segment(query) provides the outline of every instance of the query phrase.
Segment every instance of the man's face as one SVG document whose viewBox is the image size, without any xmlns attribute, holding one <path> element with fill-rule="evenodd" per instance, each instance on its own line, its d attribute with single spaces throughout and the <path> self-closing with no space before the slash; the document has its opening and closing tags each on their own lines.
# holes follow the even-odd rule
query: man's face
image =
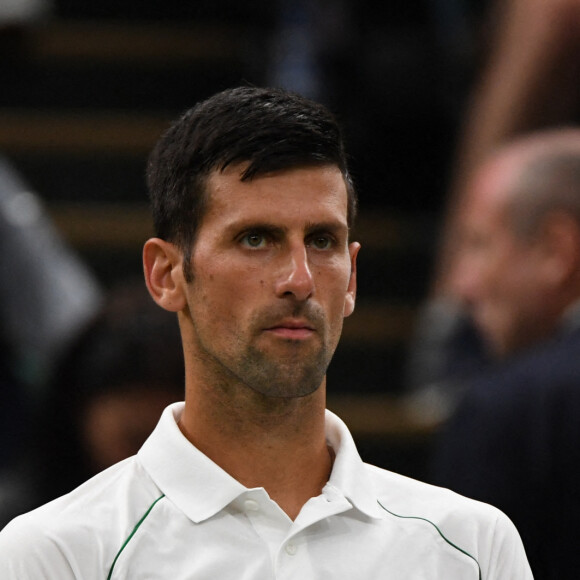
<svg viewBox="0 0 580 580">
<path fill-rule="evenodd" d="M 311 167 L 281 171 L 242 182 L 239 177 L 243 166 L 228 167 L 223 173 L 215 172 L 208 179 L 209 202 L 196 239 L 192 259 L 193 280 L 187 287 L 187 307 L 182 328 L 186 357 L 192 357 L 196 376 L 201 380 L 227 390 L 240 385 L 269 397 L 298 397 L 312 393 L 322 384 L 327 368 L 338 342 L 344 318 L 353 312 L 356 287 L 355 267 L 358 244 L 348 242 L 346 186 L 339 169 L 331 166 Z"/>
<path fill-rule="evenodd" d="M 545 309 L 545 289 L 538 275 L 540 254 L 536 242 L 516 236 L 510 223 L 506 208 L 508 182 L 501 173 L 501 168 L 497 168 L 495 175 L 489 174 L 475 181 L 460 214 L 460 235 L 459 258 L 453 277 L 455 292 L 466 304 L 476 325 L 479 329 L 491 350 L 497 356 L 504 356 L 530 344 L 540 338 L 542 314 Z"/>
</svg>

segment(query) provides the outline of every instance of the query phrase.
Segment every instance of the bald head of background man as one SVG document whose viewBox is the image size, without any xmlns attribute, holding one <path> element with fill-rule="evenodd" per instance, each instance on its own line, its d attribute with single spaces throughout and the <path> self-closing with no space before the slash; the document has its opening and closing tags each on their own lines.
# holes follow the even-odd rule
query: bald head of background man
<svg viewBox="0 0 580 580">
<path fill-rule="evenodd" d="M 566 319 L 580 300 L 580 129 L 567 128 L 527 135 L 496 150 L 476 171 L 457 209 L 457 224 L 456 255 L 450 277 L 450 291 L 466 308 L 492 355 L 500 358 L 522 350 L 552 335 Z"/>
</svg>

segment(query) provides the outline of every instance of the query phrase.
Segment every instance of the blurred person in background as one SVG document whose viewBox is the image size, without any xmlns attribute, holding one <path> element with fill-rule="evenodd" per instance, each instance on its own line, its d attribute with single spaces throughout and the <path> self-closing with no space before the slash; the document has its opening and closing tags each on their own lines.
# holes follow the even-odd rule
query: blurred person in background
<svg viewBox="0 0 580 580">
<path fill-rule="evenodd" d="M 460 203 L 472 173 L 487 156 L 498 147 L 522 134 L 580 122 L 580 0 L 493 0 L 487 4 L 481 26 L 481 62 L 466 100 L 457 142 L 442 239 L 442 246 L 433 283 L 435 295 L 445 295 L 454 253 L 454 243 L 447 243 L 454 235 L 456 204 Z"/>
<path fill-rule="evenodd" d="M 405 380 L 411 403 L 421 412 L 432 414 L 437 422 L 443 422 L 453 410 L 462 393 L 467 378 L 483 369 L 492 361 L 469 315 L 453 295 L 451 276 L 455 269 L 458 209 L 470 186 L 472 174 L 492 151 L 521 135 L 580 122 L 580 0 L 492 0 L 484 3 L 482 17 L 477 35 L 480 54 L 461 119 L 441 234 L 440 246 L 436 255 L 430 293 L 418 313 L 414 336 L 409 349 Z"/>
<path fill-rule="evenodd" d="M 16 465 L 24 452 L 27 434 L 34 430 L 34 417 L 47 396 L 47 383 L 56 363 L 76 334 L 98 310 L 101 304 L 101 288 L 93 274 L 69 246 L 54 226 L 39 195 L 30 188 L 7 158 L 0 156 L 0 292 L 0 340 L 2 345 L 0 360 L 0 525 L 28 498 Z"/>
<path fill-rule="evenodd" d="M 454 204 L 459 198 L 470 175 L 490 152 L 500 145 L 521 134 L 580 122 L 580 0 L 492 0 L 488 5 L 482 24 L 482 63 L 466 102 L 465 115 L 459 137 L 449 211 L 453 213 Z"/>
<path fill-rule="evenodd" d="M 118 284 L 105 295 L 106 301 L 103 307 L 72 341 L 56 365 L 47 389 L 47 396 L 38 412 L 33 430 L 29 433 L 19 472 L 21 492 L 20 501 L 5 506 L 3 524 L 13 517 L 68 492 L 96 473 L 136 453 L 155 426 L 162 411 L 168 404 L 183 398 L 183 357 L 177 324 L 171 315 L 157 308 L 141 283 L 127 281 Z"/>
<path fill-rule="evenodd" d="M 39 395 L 56 359 L 79 329 L 101 306 L 101 288 L 94 275 L 66 242 L 53 224 L 40 196 L 31 189 L 7 158 L 0 156 L 0 273 L 0 319 L 4 337 L 10 346 L 13 371 L 32 392 L 32 396 Z"/>
<path fill-rule="evenodd" d="M 492 364 L 466 382 L 465 394 L 439 437 L 433 459 L 433 482 L 496 506 L 509 515 L 519 529 L 536 579 L 574 578 L 577 574 L 575 527 L 580 515 L 580 128 L 565 128 L 530 134 L 496 150 L 474 174 L 457 207 L 454 269 L 450 273 L 450 292 L 468 314 L 482 340 L 483 347 Z"/>
<path fill-rule="evenodd" d="M 125 282 L 114 287 L 109 293 L 106 305 L 77 338 L 62 358 L 53 374 L 49 402 L 43 410 L 44 423 L 39 430 L 41 434 L 39 459 L 46 461 L 40 477 L 44 480 L 40 489 L 46 494 L 45 500 L 51 499 L 72 489 L 94 474 L 136 453 L 155 426 L 162 410 L 170 403 L 183 399 L 183 356 L 177 323 L 171 315 L 156 307 L 141 282 Z M 56 414 L 62 419 L 58 423 L 52 419 Z"/>
</svg>

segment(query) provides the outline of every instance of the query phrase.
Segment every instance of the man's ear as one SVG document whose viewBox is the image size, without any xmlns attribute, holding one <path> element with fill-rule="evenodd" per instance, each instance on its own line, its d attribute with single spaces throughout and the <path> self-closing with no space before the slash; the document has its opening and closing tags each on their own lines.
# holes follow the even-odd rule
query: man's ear
<svg viewBox="0 0 580 580">
<path fill-rule="evenodd" d="M 350 316 L 354 311 L 356 299 L 357 281 L 357 256 L 361 246 L 358 242 L 352 242 L 349 246 L 349 250 L 351 266 L 351 272 L 346 294 L 344 310 L 344 317 Z"/>
<path fill-rule="evenodd" d="M 185 284 L 182 266 L 183 262 L 181 253 L 175 245 L 158 238 L 151 238 L 145 244 L 143 250 L 143 265 L 146 284 L 150 294 L 157 304 L 168 311 L 177 312 L 186 307 Z"/>
<path fill-rule="evenodd" d="M 572 276 L 577 276 L 580 266 L 580 229 L 575 219 L 571 216 L 563 212 L 554 212 L 546 217 L 540 229 L 540 238 L 544 254 L 543 267 L 544 279 L 553 285 L 559 285 L 564 283 Z"/>
</svg>

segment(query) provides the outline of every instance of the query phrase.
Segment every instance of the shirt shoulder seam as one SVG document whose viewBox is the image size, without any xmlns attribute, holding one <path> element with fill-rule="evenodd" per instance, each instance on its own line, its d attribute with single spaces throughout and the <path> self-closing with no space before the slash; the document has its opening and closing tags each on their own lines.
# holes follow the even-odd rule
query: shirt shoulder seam
<svg viewBox="0 0 580 580">
<path fill-rule="evenodd" d="M 456 550 L 470 558 L 476 563 L 479 573 L 479 580 L 482 580 L 482 576 L 481 567 L 477 559 L 471 554 L 455 544 L 445 536 L 439 527 L 433 522 L 425 517 L 417 516 L 407 516 L 394 513 L 388 509 L 377 499 L 378 505 L 386 512 L 395 517 L 402 519 L 410 519 L 423 521 L 433 526 L 441 538 L 449 545 Z"/>
<path fill-rule="evenodd" d="M 165 497 L 165 494 L 162 494 L 161 496 L 154 500 L 147 510 L 134 527 L 129 535 L 123 543 L 121 547 L 117 553 L 112 563 L 107 576 L 107 580 L 111 580 L 114 568 L 116 564 L 118 559 L 123 551 L 129 543 L 136 533 L 140 527 L 149 515 L 155 506 L 161 499 Z"/>
</svg>

